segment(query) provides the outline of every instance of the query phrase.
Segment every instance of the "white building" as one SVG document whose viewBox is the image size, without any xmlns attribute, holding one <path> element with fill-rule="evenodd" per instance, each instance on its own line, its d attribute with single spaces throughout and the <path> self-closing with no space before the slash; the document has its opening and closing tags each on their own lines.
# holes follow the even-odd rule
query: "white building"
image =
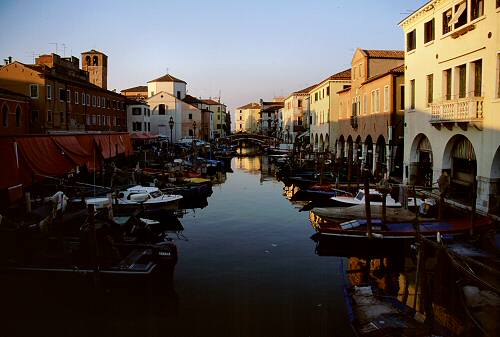
<svg viewBox="0 0 500 337">
<path fill-rule="evenodd" d="M 309 111 L 308 107 L 309 101 L 308 99 L 309 93 L 316 85 L 314 85 L 309 87 L 292 93 L 285 99 L 281 114 L 281 130 L 289 130 L 290 142 L 294 143 L 297 136 L 307 130 L 309 126 Z"/>
<path fill-rule="evenodd" d="M 144 102 L 136 101 L 129 101 L 127 104 L 127 129 L 129 133 L 143 133 L 151 131 L 151 122 L 150 117 L 151 113 L 150 110 L 149 105 Z"/>
<path fill-rule="evenodd" d="M 500 196 L 500 89 L 500 1 L 464 0 L 432 0 L 399 23 L 406 36 L 405 73 L 405 115 L 404 182 L 429 186 L 437 180 L 443 172 L 448 172 L 451 181 L 449 197 L 465 204 L 470 203 L 473 190 L 477 186 L 476 208 L 485 212 L 499 212 Z"/>
</svg>

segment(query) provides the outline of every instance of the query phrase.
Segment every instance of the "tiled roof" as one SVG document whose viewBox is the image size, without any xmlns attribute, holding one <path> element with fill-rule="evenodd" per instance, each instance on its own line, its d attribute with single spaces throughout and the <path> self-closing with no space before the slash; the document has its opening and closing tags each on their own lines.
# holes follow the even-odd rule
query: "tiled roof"
<svg viewBox="0 0 500 337">
<path fill-rule="evenodd" d="M 396 67 L 390 70 L 391 73 L 404 73 L 405 71 L 405 65 L 403 64 L 401 65 Z"/>
<path fill-rule="evenodd" d="M 121 92 L 146 92 L 148 91 L 148 87 L 146 86 L 137 86 L 130 88 L 121 90 Z"/>
<path fill-rule="evenodd" d="M 273 105 L 266 107 L 260 111 L 263 111 L 261 112 L 275 111 L 281 109 L 279 108 L 283 108 L 283 105 Z"/>
<path fill-rule="evenodd" d="M 8 96 L 12 96 L 24 99 L 29 99 L 29 97 L 25 95 L 0 87 L 0 95 Z"/>
<path fill-rule="evenodd" d="M 204 104 L 211 105 L 219 105 L 222 104 L 214 100 L 210 99 L 202 99 L 202 101 Z"/>
<path fill-rule="evenodd" d="M 364 82 L 361 84 L 365 84 L 373 81 L 391 74 L 399 75 L 400 74 L 404 74 L 405 70 L 405 68 L 404 63 L 384 73 L 373 76 L 369 78 Z"/>
<path fill-rule="evenodd" d="M 188 84 L 185 81 L 178 79 L 169 74 L 167 74 L 165 75 L 160 77 L 153 80 L 148 81 L 148 83 L 155 82 L 175 82 Z"/>
<path fill-rule="evenodd" d="M 332 80 L 349 79 L 350 81 L 351 77 L 351 69 L 347 69 L 347 70 L 342 71 L 333 75 L 326 79 L 327 80 Z"/>
<path fill-rule="evenodd" d="M 260 104 L 256 103 L 249 103 L 245 105 L 237 108 L 238 110 L 251 109 L 260 109 Z"/>
<path fill-rule="evenodd" d="M 298 91 L 297 91 L 292 94 L 306 94 L 308 93 L 318 85 L 316 84 L 313 85 Z"/>
<path fill-rule="evenodd" d="M 387 58 L 404 59 L 404 51 L 400 50 L 363 50 L 364 53 L 370 58 Z"/>
<path fill-rule="evenodd" d="M 184 102 L 192 105 L 193 104 L 198 104 L 202 102 L 202 101 L 195 97 L 190 95 L 186 95 L 184 99 L 183 100 Z"/>
</svg>

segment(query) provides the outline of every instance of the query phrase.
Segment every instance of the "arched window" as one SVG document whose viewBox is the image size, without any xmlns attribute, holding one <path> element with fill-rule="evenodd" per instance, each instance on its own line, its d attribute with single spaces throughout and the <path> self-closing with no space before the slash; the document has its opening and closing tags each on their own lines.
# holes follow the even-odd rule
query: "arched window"
<svg viewBox="0 0 500 337">
<path fill-rule="evenodd" d="M 16 108 L 15 116 L 16 126 L 16 127 L 20 127 L 21 125 L 21 109 L 19 105 Z"/>
<path fill-rule="evenodd" d="M 9 112 L 8 108 L 6 104 L 5 103 L 2 107 L 2 123 L 3 127 L 8 127 L 8 112 Z"/>
<path fill-rule="evenodd" d="M 86 65 L 89 66 L 91 65 L 91 60 L 90 56 L 87 55 L 85 61 L 86 59 Z"/>
<path fill-rule="evenodd" d="M 93 56 L 93 66 L 97 66 L 98 64 L 98 57 L 97 56 Z"/>
<path fill-rule="evenodd" d="M 166 111 L 166 107 L 165 104 L 160 104 L 158 110 L 158 114 L 161 115 L 165 115 Z"/>
</svg>

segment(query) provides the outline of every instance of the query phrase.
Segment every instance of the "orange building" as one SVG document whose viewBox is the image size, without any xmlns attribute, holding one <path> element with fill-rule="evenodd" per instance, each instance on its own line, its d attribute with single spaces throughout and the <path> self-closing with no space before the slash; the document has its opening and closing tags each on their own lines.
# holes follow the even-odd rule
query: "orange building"
<svg viewBox="0 0 500 337">
<path fill-rule="evenodd" d="M 0 68 L 0 87 L 16 93 L 28 96 L 31 100 L 31 109 L 29 122 L 29 131 L 37 133 L 60 131 L 126 131 L 126 97 L 113 91 L 109 91 L 89 82 L 89 72 L 79 68 L 79 60 L 75 57 L 63 58 L 56 54 L 41 55 L 34 64 L 25 64 L 15 61 Z"/>
<path fill-rule="evenodd" d="M 0 109 L 2 122 L 0 130 L 0 134 L 4 135 L 23 134 L 28 132 L 28 125 L 30 109 L 30 98 L 26 96 L 4 89 L 0 88 Z"/>
</svg>

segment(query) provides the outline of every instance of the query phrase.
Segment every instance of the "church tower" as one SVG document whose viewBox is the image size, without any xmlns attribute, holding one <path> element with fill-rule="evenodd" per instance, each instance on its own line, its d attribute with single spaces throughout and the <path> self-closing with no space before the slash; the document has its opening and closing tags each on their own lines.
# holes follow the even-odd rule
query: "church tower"
<svg viewBox="0 0 500 337">
<path fill-rule="evenodd" d="M 89 79 L 91 83 L 96 85 L 104 89 L 107 89 L 107 61 L 108 57 L 103 53 L 95 50 L 90 51 L 82 53 L 82 69 L 89 73 Z"/>
</svg>

